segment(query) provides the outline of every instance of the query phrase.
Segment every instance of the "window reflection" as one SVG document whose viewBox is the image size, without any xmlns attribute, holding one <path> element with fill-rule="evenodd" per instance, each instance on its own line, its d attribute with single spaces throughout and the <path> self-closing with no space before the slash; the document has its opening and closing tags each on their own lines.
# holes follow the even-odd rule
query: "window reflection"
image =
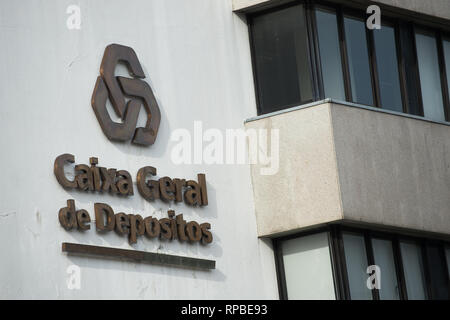
<svg viewBox="0 0 450 320">
<path fill-rule="evenodd" d="M 352 102 L 368 105 L 373 105 L 373 100 L 370 69 L 366 35 L 366 27 L 363 21 L 345 17 L 344 19 L 345 33 L 347 48 L 349 69 L 350 75 L 352 95 Z"/>
<path fill-rule="evenodd" d="M 417 244 L 410 242 L 400 242 L 400 247 L 403 267 L 408 299 L 411 300 L 423 300 L 426 298 L 425 285 L 425 280 L 422 261 L 422 257 L 420 248 Z"/>
<path fill-rule="evenodd" d="M 424 116 L 430 119 L 440 121 L 445 121 L 445 116 L 443 106 L 442 88 L 441 86 L 440 73 L 438 59 L 436 38 L 432 35 L 421 33 L 416 33 L 416 41 L 419 69 L 423 102 Z"/>
<path fill-rule="evenodd" d="M 303 5 L 298 5 L 259 16 L 253 18 L 253 38 L 258 91 L 261 113 L 268 113 L 308 101 L 312 101 L 312 86 L 310 72 L 305 16 Z"/>
<path fill-rule="evenodd" d="M 373 30 L 377 65 L 381 103 L 382 108 L 400 112 L 403 110 L 398 67 L 398 64 L 395 40 L 395 33 L 393 28 L 388 26 L 383 26 L 379 29 Z"/>
<path fill-rule="evenodd" d="M 326 98 L 332 98 L 345 101 L 345 94 L 342 70 L 341 57 L 337 24 L 337 19 L 335 13 L 322 10 L 316 10 L 316 18 L 318 33 L 321 65 L 324 89 Z"/>
</svg>

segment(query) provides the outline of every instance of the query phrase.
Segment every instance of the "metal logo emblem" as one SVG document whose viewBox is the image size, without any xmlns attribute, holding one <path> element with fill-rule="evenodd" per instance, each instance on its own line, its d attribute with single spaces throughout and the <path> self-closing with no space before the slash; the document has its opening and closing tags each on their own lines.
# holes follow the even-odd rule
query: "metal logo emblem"
<svg viewBox="0 0 450 320">
<path fill-rule="evenodd" d="M 151 145 L 155 142 L 161 118 L 160 110 L 152 90 L 150 86 L 142 80 L 145 76 L 139 61 L 135 52 L 132 48 L 117 44 L 111 44 L 106 47 L 100 69 L 100 75 L 97 79 L 93 93 L 91 103 L 97 118 L 104 133 L 110 140 L 121 141 L 125 141 L 132 140 L 133 143 L 146 146 Z M 125 63 L 132 78 L 118 76 L 114 76 L 115 67 L 120 62 Z M 147 119 L 145 127 L 136 128 L 139 113 L 142 103 L 147 114 Z M 117 116 L 122 119 L 122 124 L 112 120 L 107 110 L 106 104 L 108 96 Z M 127 102 L 125 98 L 131 99 Z"/>
</svg>

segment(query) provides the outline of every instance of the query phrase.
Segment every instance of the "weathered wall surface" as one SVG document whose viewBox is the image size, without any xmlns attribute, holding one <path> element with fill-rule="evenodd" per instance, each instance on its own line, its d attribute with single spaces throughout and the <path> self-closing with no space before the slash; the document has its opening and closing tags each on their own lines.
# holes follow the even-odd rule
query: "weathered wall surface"
<svg viewBox="0 0 450 320">
<path fill-rule="evenodd" d="M 259 235 L 263 237 L 298 231 L 313 226 L 334 222 L 363 224 L 421 234 L 434 233 L 447 238 L 450 234 L 450 126 L 411 117 L 335 103 L 321 103 L 305 108 L 298 108 L 273 115 L 252 119 L 245 126 L 255 128 L 278 128 L 280 132 L 280 168 L 277 175 L 269 176 L 258 175 L 258 165 L 252 165 L 252 178 Z"/>
<path fill-rule="evenodd" d="M 450 234 L 450 126 L 379 112 L 333 104 L 331 110 L 341 193 L 345 219 L 361 222 L 446 234 Z"/>
<path fill-rule="evenodd" d="M 252 165 L 252 179 L 258 228 L 258 235 L 263 236 L 270 236 L 343 219 L 340 198 L 336 159 L 333 141 L 333 135 L 329 104 L 323 104 L 290 112 L 287 112 L 253 121 L 247 122 L 245 127 L 256 129 L 279 129 L 279 156 L 280 160 L 278 173 L 274 175 L 259 175 L 260 165 Z"/>
<path fill-rule="evenodd" d="M 408 10 L 441 18 L 446 19 L 450 19 L 450 1 L 446 0 L 430 0 L 426 1 L 420 0 L 377 0 L 376 2 Z"/>
<path fill-rule="evenodd" d="M 0 298 L 128 298 L 133 299 L 278 298 L 273 253 L 268 243 L 257 239 L 249 167 L 241 165 L 174 165 L 169 157 L 174 143 L 169 140 L 171 132 L 178 128 L 186 128 L 192 133 L 194 120 L 203 120 L 203 128 L 241 128 L 244 119 L 256 113 L 247 27 L 243 21 L 232 13 L 231 1 L 192 0 L 116 0 L 76 1 L 81 10 L 81 30 L 68 30 L 66 9 L 73 1 L 46 0 L 12 1 L 0 2 L 0 40 L 5 44 L 0 52 L 0 69 L 3 75 L 0 81 L 0 164 L 3 182 L 0 187 Z M 93 202 L 107 202 L 116 212 L 135 213 L 164 217 L 169 207 L 184 214 L 185 219 L 211 223 L 215 241 L 209 246 L 153 240 L 141 237 L 133 247 L 141 250 L 217 260 L 217 269 L 210 272 L 188 270 L 124 262 L 67 256 L 61 252 L 61 242 L 74 242 L 130 249 L 127 239 L 112 232 L 105 235 L 97 234 L 94 227 L 85 233 L 65 231 L 58 222 L 58 211 L 70 198 L 75 199 L 76 206 L 87 210 L 94 217 Z M 112 42 L 133 47 L 160 105 L 162 120 L 156 144 L 147 148 L 125 143 L 112 143 L 103 134 L 91 107 L 91 97 L 105 47 Z M 53 176 L 53 161 L 62 153 L 74 153 L 77 163 L 88 163 L 90 155 L 98 157 L 100 166 L 129 170 L 134 182 L 138 168 L 151 164 L 158 169 L 158 175 L 194 179 L 199 171 L 206 174 L 209 196 L 208 207 L 194 209 L 183 204 L 169 205 L 161 201 L 149 203 L 137 193 L 129 198 L 63 189 Z M 66 270 L 72 263 L 81 267 L 81 290 L 68 290 L 66 283 L 68 276 Z"/>
</svg>

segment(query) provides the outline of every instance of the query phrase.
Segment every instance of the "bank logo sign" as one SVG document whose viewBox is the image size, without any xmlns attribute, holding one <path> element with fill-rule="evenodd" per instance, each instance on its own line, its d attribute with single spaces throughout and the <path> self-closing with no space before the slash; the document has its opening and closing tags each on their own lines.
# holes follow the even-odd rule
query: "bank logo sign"
<svg viewBox="0 0 450 320">
<path fill-rule="evenodd" d="M 144 80 L 145 76 L 136 54 L 132 48 L 112 43 L 106 47 L 92 97 L 92 106 L 103 132 L 110 140 L 121 141 L 131 141 L 136 144 L 147 146 L 155 143 L 161 118 L 161 112 L 151 88 Z M 94 206 L 95 218 L 95 228 L 100 235 L 114 230 L 119 235 L 126 235 L 130 245 L 136 244 L 140 236 L 165 241 L 176 240 L 192 244 L 199 243 L 205 246 L 213 242 L 210 222 L 186 221 L 182 213 L 176 214 L 175 210 L 169 209 L 165 217 L 155 215 L 146 217 L 136 213 L 114 212 L 113 208 L 106 203 L 96 202 Z M 54 164 L 54 174 L 60 185 L 66 189 L 77 189 L 84 192 L 116 194 L 124 199 L 135 194 L 133 179 L 128 171 L 100 166 L 97 156 L 89 158 L 90 166 L 86 164 L 75 164 L 73 170 L 68 176 L 65 166 L 75 163 L 75 156 L 66 152 L 56 158 Z M 208 205 L 206 176 L 202 172 L 197 175 L 198 180 L 164 177 L 156 179 L 157 169 L 151 166 L 146 166 L 139 169 L 136 178 L 137 190 L 144 199 L 151 202 L 161 200 L 167 204 L 184 202 L 188 206 L 199 207 Z M 61 250 L 70 254 L 91 255 L 173 266 L 206 269 L 215 269 L 215 261 L 167 254 L 64 242 Z M 77 230 L 83 233 L 91 229 L 91 216 L 86 209 L 77 208 L 74 199 L 67 199 L 67 205 L 59 210 L 58 217 L 61 226 L 68 231 Z M 132 78 L 113 75 L 118 63 L 125 63 Z M 137 127 L 138 116 L 143 105 L 147 115 L 145 127 Z M 116 122 L 111 118 L 107 105 L 108 98 L 121 122 Z"/>
<path fill-rule="evenodd" d="M 145 75 L 135 52 L 132 48 L 117 44 L 111 44 L 106 47 L 100 69 L 100 75 L 97 79 L 92 97 L 92 106 L 101 127 L 104 133 L 110 140 L 119 141 L 131 141 L 136 144 L 146 146 L 152 145 L 156 140 L 161 118 L 160 110 L 152 90 L 150 86 L 144 81 Z M 125 63 L 132 78 L 123 77 L 114 75 L 115 69 L 119 62 Z M 106 104 L 108 97 L 112 105 L 117 116 L 121 118 L 122 124 L 112 120 L 108 112 Z M 143 106 L 147 114 L 147 118 L 145 127 L 136 127 L 141 106 Z"/>
</svg>

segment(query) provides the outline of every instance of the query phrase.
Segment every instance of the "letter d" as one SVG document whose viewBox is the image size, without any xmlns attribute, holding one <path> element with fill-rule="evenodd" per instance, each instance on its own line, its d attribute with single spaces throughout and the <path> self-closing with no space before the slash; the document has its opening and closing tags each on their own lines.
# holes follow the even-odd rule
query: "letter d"
<svg viewBox="0 0 450 320">
<path fill-rule="evenodd" d="M 114 211 L 113 210 L 109 205 L 102 203 L 95 203 L 94 205 L 96 221 L 96 226 L 97 230 L 102 231 L 111 231 L 114 229 L 115 223 Z M 106 216 L 106 222 L 104 218 L 104 217 L 104 213 Z"/>
</svg>

